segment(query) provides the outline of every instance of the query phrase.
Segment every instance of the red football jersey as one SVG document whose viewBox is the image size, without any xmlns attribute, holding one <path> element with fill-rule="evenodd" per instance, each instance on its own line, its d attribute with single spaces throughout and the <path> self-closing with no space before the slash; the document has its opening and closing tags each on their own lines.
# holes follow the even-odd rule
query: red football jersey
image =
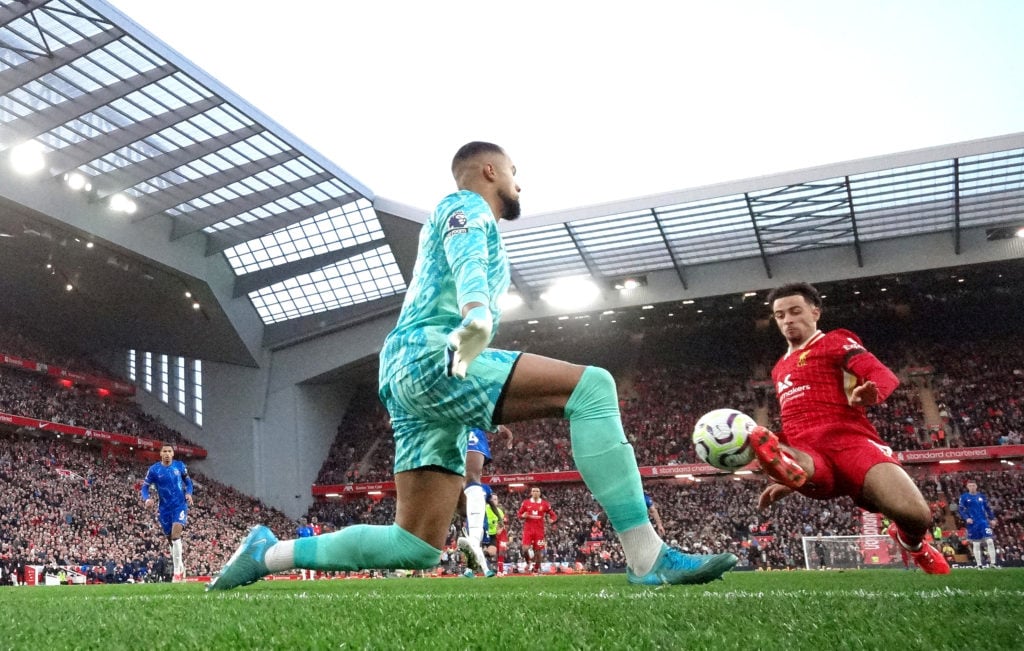
<svg viewBox="0 0 1024 651">
<path fill-rule="evenodd" d="M 781 439 L 791 443 L 804 432 L 832 425 L 841 425 L 845 428 L 861 432 L 877 441 L 881 440 L 867 418 L 863 407 L 850 407 L 849 396 L 853 389 L 866 381 L 875 381 L 880 402 L 890 395 L 899 384 L 898 377 L 872 354 L 865 349 L 856 334 L 840 328 L 827 333 L 816 332 L 804 346 L 789 352 L 778 361 L 772 372 L 781 411 L 782 426 Z"/>
<path fill-rule="evenodd" d="M 550 517 L 550 522 L 555 522 L 557 517 L 550 504 L 544 498 L 535 503 L 531 498 L 527 498 L 522 504 L 518 512 L 518 517 L 524 520 L 524 527 L 538 527 L 543 528 L 546 514 Z"/>
</svg>

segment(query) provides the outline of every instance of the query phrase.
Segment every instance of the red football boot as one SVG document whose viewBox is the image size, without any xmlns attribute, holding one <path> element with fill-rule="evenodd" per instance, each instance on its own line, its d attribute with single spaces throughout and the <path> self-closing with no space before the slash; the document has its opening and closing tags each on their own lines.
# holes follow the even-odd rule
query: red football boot
<svg viewBox="0 0 1024 651">
<path fill-rule="evenodd" d="M 761 467 L 771 478 L 788 487 L 795 489 L 801 487 L 807 480 L 807 473 L 793 458 L 780 447 L 778 437 L 765 427 L 756 426 L 751 430 L 750 442 Z"/>
<path fill-rule="evenodd" d="M 903 541 L 903 537 L 895 523 L 890 523 L 888 534 L 894 539 L 901 550 L 905 550 L 918 567 L 922 569 L 925 573 L 941 575 L 950 573 L 950 566 L 941 552 L 927 542 L 922 541 L 918 550 L 910 550 Z"/>
</svg>

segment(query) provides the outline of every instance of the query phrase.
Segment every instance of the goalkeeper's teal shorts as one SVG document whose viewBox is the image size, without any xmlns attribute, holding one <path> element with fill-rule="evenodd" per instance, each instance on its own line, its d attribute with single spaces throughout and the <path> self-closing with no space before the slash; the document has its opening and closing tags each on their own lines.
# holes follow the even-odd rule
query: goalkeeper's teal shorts
<svg viewBox="0 0 1024 651">
<path fill-rule="evenodd" d="M 496 425 L 493 420 L 495 412 L 501 403 L 507 383 L 521 353 L 487 348 L 473 361 L 464 380 L 447 376 L 444 354 L 432 359 L 421 359 L 403 373 L 380 387 L 379 396 L 390 414 L 395 443 L 395 473 L 431 466 L 438 466 L 460 476 L 464 475 L 469 428 L 475 427 L 492 432 Z"/>
</svg>

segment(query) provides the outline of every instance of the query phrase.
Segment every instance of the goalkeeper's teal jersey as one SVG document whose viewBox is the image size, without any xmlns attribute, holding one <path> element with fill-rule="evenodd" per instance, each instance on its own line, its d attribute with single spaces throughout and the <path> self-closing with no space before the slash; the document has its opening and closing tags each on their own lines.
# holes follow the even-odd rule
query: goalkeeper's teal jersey
<svg viewBox="0 0 1024 651">
<path fill-rule="evenodd" d="M 462 321 L 461 306 L 477 301 L 488 307 L 493 319 L 492 337 L 497 330 L 500 317 L 498 300 L 508 289 L 510 282 L 508 259 L 495 219 L 486 201 L 477 193 L 463 190 L 447 196 L 441 201 L 420 233 L 417 258 L 412 277 L 397 324 L 387 338 L 381 351 L 379 379 L 382 386 L 389 381 L 413 373 L 426 358 L 435 356 L 438 366 L 444 368 L 447 337 Z"/>
</svg>

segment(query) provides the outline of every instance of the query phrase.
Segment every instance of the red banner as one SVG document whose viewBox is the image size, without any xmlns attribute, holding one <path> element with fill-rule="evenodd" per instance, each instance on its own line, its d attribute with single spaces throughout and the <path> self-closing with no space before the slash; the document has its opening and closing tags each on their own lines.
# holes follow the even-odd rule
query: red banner
<svg viewBox="0 0 1024 651">
<path fill-rule="evenodd" d="M 860 538 L 860 550 L 865 565 L 888 565 L 892 560 L 889 551 L 889 540 L 877 538 Z M 880 514 L 861 510 L 861 533 L 866 536 L 882 536 L 882 518 Z"/>
<path fill-rule="evenodd" d="M 915 450 L 896 452 L 897 458 L 902 463 L 916 464 L 933 463 L 945 461 L 976 460 L 1024 457 L 1024 445 L 1006 445 L 999 446 L 964 448 L 937 448 L 929 450 Z"/>
<path fill-rule="evenodd" d="M 70 371 L 56 366 L 6 354 L 0 354 L 0 364 L 14 368 L 42 374 L 46 374 L 56 378 L 67 379 L 77 384 L 106 389 L 114 393 L 129 396 L 134 395 L 136 390 L 132 384 L 119 380 Z"/>
<path fill-rule="evenodd" d="M 62 424 L 15 415 L 0 412 L 0 423 L 40 430 L 51 431 L 63 434 L 97 440 L 147 450 L 159 451 L 163 441 L 114 433 Z M 184 445 L 174 445 L 176 454 L 201 459 L 207 457 L 207 451 L 200 447 Z"/>
</svg>

